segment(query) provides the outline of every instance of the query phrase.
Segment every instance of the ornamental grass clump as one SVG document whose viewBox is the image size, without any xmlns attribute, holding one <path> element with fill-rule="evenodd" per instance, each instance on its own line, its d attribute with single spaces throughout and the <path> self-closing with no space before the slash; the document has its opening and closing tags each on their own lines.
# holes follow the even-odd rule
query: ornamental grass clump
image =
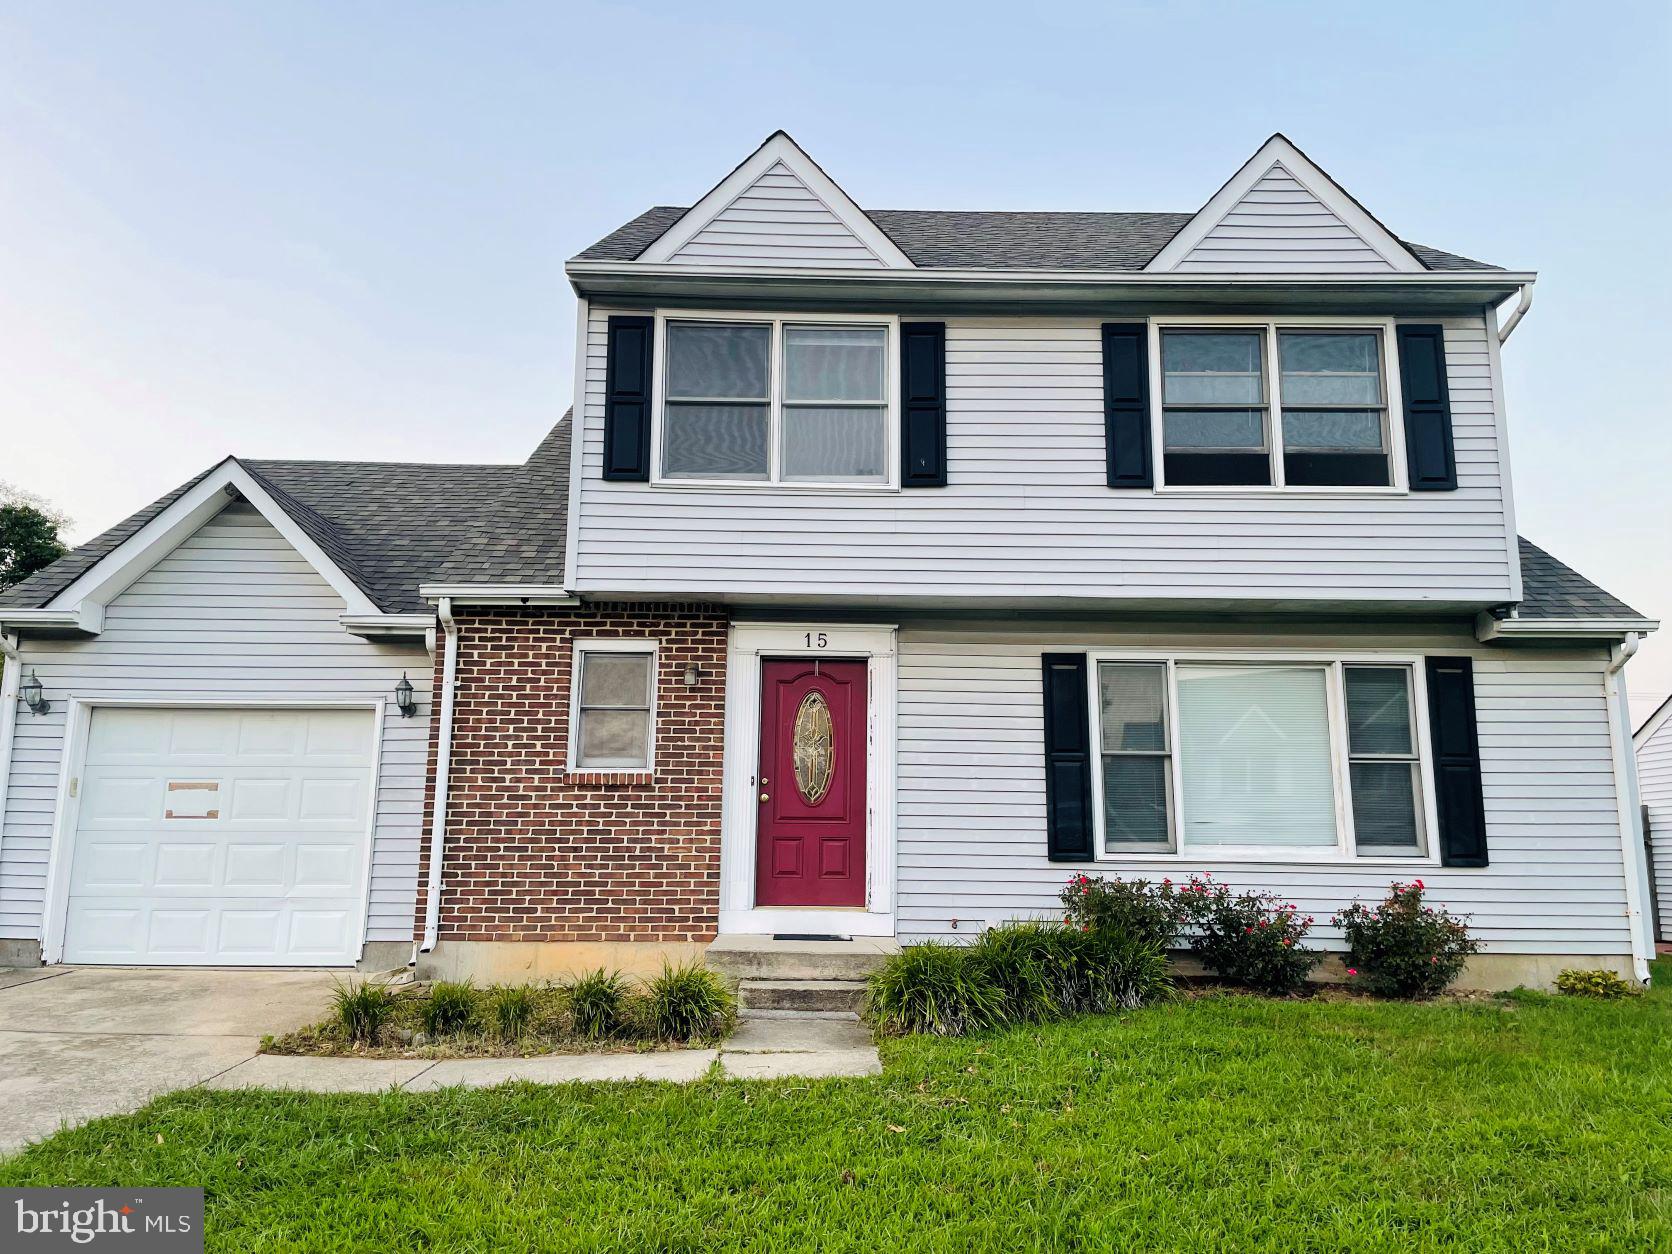
<svg viewBox="0 0 1672 1254">
<path fill-rule="evenodd" d="M 1193 900 L 1189 889 L 1177 888 L 1169 877 L 1157 882 L 1077 875 L 1060 892 L 1067 924 L 1078 929 L 1117 933 L 1164 951 L 1172 947 L 1192 916 Z"/>
<path fill-rule="evenodd" d="M 534 989 L 526 985 L 510 985 L 493 990 L 488 1002 L 489 1016 L 499 1037 L 508 1042 L 518 1041 L 527 1034 L 534 1020 L 537 1008 L 537 997 Z"/>
<path fill-rule="evenodd" d="M 1341 928 L 1349 949 L 1345 959 L 1350 977 L 1356 986 L 1378 996 L 1405 998 L 1433 997 L 1443 991 L 1462 973 L 1468 957 L 1482 948 L 1462 919 L 1424 904 L 1425 887 L 1420 879 L 1407 884 L 1394 882 L 1385 900 L 1371 908 L 1357 902 L 1340 912 L 1332 922 Z"/>
<path fill-rule="evenodd" d="M 432 1037 L 463 1032 L 475 1023 L 478 1007 L 478 994 L 470 980 L 460 982 L 442 981 L 434 984 L 420 1011 L 420 1021 L 425 1032 Z"/>
<path fill-rule="evenodd" d="M 630 1006 L 626 982 L 620 972 L 600 969 L 579 976 L 566 986 L 572 1023 L 576 1034 L 594 1040 L 621 1035 L 628 1026 Z"/>
<path fill-rule="evenodd" d="M 349 1041 L 367 1044 L 375 1042 L 379 1031 L 394 1010 L 394 995 L 386 984 L 374 981 L 364 981 L 357 985 L 336 982 L 332 996 L 332 1015 L 336 1024 Z"/>
<path fill-rule="evenodd" d="M 737 1002 L 735 995 L 717 973 L 697 963 L 674 965 L 665 962 L 659 974 L 647 981 L 641 1011 L 646 1026 L 658 1039 L 684 1041 L 710 1041 L 720 1039 L 728 1034 L 736 1022 Z"/>
<path fill-rule="evenodd" d="M 1196 929 L 1189 942 L 1192 953 L 1214 974 L 1269 995 L 1287 995 L 1302 989 L 1311 971 L 1322 961 L 1324 953 L 1301 946 L 1314 920 L 1311 916 L 1300 916 L 1295 904 L 1281 904 L 1274 894 L 1258 892 L 1233 893 L 1228 887 L 1194 875 L 1188 889 L 1191 917 Z"/>
<path fill-rule="evenodd" d="M 1006 994 L 970 957 L 972 947 L 929 942 L 904 947 L 868 977 L 864 1000 L 865 1016 L 883 1031 L 900 1034 L 917 1033 L 945 1036 L 960 1036 L 1006 1023 Z"/>
</svg>

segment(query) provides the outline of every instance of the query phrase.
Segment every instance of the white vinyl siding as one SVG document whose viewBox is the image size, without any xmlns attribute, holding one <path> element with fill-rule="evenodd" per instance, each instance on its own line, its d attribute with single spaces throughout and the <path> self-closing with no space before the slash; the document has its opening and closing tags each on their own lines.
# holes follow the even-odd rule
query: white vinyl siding
<svg viewBox="0 0 1672 1254">
<path fill-rule="evenodd" d="M 66 697 L 227 702 L 386 701 L 376 803 L 366 940 L 411 941 L 430 710 L 430 660 L 422 646 L 371 642 L 342 631 L 343 601 L 252 505 L 233 503 L 109 603 L 101 636 L 86 640 L 24 640 L 21 650 L 26 671 L 37 670 L 54 708 L 41 717 L 19 707 L 4 826 L 0 828 L 0 938 L 39 939 L 65 726 Z M 403 671 L 411 678 L 419 708 L 416 717 L 400 718 L 392 698 Z"/>
<path fill-rule="evenodd" d="M 1263 273 L 1357 273 L 1388 272 L 1395 268 L 1280 164 L 1273 166 L 1175 268 L 1180 271 Z"/>
<path fill-rule="evenodd" d="M 1493 952 L 1629 955 L 1625 882 L 1604 686 L 1604 650 L 1517 650 L 1479 646 L 1465 633 L 1378 637 L 1367 628 L 1275 634 L 1269 629 L 1157 624 L 1138 634 L 1116 634 L 1090 627 L 1019 630 L 1013 625 L 906 621 L 900 631 L 898 751 L 898 928 L 902 941 L 966 935 L 1006 918 L 1055 914 L 1058 890 L 1078 872 L 1178 878 L 1205 870 L 1235 886 L 1271 889 L 1321 921 L 1315 933 L 1325 944 L 1338 939 L 1326 920 L 1354 898 L 1379 898 L 1392 880 L 1421 875 L 1437 901 L 1465 914 Z M 1046 852 L 1041 673 L 1042 652 L 1187 647 L 1218 650 L 1262 648 L 1364 650 L 1473 656 L 1491 865 L 1481 869 L 1447 869 L 1415 859 L 1342 859 L 1314 863 L 1233 861 L 1230 857 L 1113 854 L 1095 864 L 1051 863 Z"/>
<path fill-rule="evenodd" d="M 1637 750 L 1640 799 L 1648 817 L 1651 846 L 1652 870 L 1657 892 L 1660 916 L 1659 940 L 1672 943 L 1672 719 L 1668 719 Z"/>
<path fill-rule="evenodd" d="M 613 310 L 593 307 L 589 323 L 575 587 L 589 593 L 902 597 L 909 600 L 1077 597 L 1135 599 L 1219 598 L 1488 603 L 1511 599 L 1510 536 L 1497 432 L 1487 327 L 1480 316 L 1444 320 L 1459 483 L 1458 491 L 1355 496 L 1350 489 L 1307 495 L 1117 491 L 1107 488 L 1099 321 L 1091 318 L 960 318 L 947 321 L 947 414 L 949 487 L 905 491 L 841 492 L 808 487 L 724 490 L 601 481 L 606 318 Z"/>
<path fill-rule="evenodd" d="M 718 265 L 879 268 L 886 264 L 840 220 L 837 215 L 782 162 L 775 163 L 674 254 L 673 262 Z"/>
</svg>

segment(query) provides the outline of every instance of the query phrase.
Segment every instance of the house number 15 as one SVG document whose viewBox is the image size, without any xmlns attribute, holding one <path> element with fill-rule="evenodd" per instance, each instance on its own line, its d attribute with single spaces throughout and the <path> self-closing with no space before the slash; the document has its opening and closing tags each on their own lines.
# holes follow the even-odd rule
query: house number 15
<svg viewBox="0 0 1672 1254">
<path fill-rule="evenodd" d="M 828 637 L 826 633 L 821 632 L 817 633 L 806 633 L 805 637 L 806 647 L 822 649 L 828 647 Z"/>
</svg>

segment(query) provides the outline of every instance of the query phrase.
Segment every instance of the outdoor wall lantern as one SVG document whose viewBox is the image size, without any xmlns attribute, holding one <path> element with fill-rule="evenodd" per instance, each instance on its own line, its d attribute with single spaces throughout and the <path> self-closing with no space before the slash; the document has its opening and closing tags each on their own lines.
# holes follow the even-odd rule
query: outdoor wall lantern
<svg viewBox="0 0 1672 1254">
<path fill-rule="evenodd" d="M 686 669 L 684 673 L 684 683 L 687 688 L 696 688 L 702 679 L 706 677 L 706 673 L 697 663 L 693 662 Z"/>
<path fill-rule="evenodd" d="M 19 695 L 35 715 L 46 714 L 51 708 L 50 702 L 45 698 L 42 683 L 33 669 L 29 676 L 20 686 Z"/>
<path fill-rule="evenodd" d="M 404 671 L 402 677 L 396 686 L 395 691 L 396 704 L 402 717 L 412 717 L 417 710 L 413 686 Z"/>
</svg>

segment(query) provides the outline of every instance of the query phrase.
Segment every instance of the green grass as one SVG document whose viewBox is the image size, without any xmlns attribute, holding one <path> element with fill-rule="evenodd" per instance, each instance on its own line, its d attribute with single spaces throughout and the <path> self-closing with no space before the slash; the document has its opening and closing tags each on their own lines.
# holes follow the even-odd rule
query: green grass
<svg viewBox="0 0 1672 1254">
<path fill-rule="evenodd" d="M 874 1249 L 1563 1250 L 1672 1248 L 1672 996 L 1660 991 L 1618 1003 L 1528 995 L 1499 1003 L 1276 1002 L 1226 995 L 962 1040 L 913 1038 L 885 1044 L 885 1076 L 869 1081 L 609 1085 L 343 1097 L 191 1092 L 57 1136 L 0 1166 L 0 1185 L 206 1185 L 210 1249 Z"/>
</svg>

